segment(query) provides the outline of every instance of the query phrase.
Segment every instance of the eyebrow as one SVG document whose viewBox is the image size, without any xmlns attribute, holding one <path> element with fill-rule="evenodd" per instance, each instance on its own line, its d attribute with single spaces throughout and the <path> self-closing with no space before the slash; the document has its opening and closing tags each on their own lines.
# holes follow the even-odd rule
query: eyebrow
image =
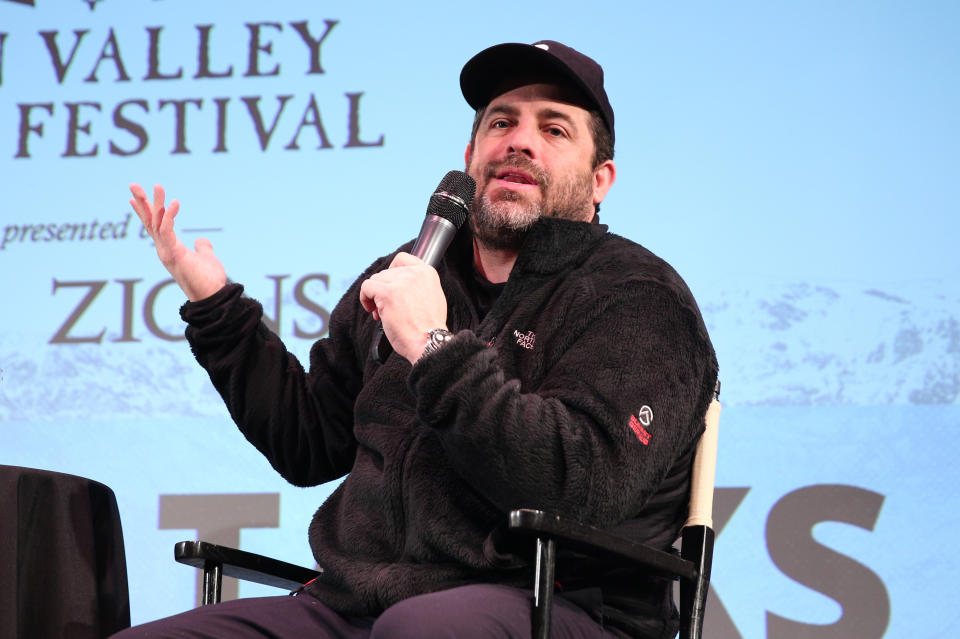
<svg viewBox="0 0 960 639">
<path fill-rule="evenodd" d="M 563 112 L 554 109 L 544 108 L 537 112 L 538 118 L 545 119 L 557 119 L 562 120 L 576 130 L 577 126 L 573 118 L 569 115 Z"/>
<path fill-rule="evenodd" d="M 493 115 L 502 114 L 500 115 L 516 116 L 519 112 L 518 108 L 505 104 L 499 104 L 488 108 L 486 112 L 486 119 Z"/>
<path fill-rule="evenodd" d="M 563 121 L 576 131 L 577 129 L 577 124 L 571 116 L 561 111 L 547 107 L 543 107 L 536 114 L 539 119 L 558 119 Z M 498 115 L 516 116 L 520 113 L 518 108 L 508 104 L 499 104 L 488 108 L 485 120 L 491 116 Z"/>
</svg>

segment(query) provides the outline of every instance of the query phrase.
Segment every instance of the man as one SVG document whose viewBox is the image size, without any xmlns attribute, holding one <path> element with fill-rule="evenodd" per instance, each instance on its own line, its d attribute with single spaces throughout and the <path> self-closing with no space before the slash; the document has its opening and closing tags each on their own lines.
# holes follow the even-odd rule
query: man
<svg viewBox="0 0 960 639">
<path fill-rule="evenodd" d="M 639 245 L 607 233 L 596 212 L 615 179 L 613 113 L 604 90 L 602 69 L 593 60 L 562 44 L 546 40 L 534 45 L 508 44 L 486 49 L 468 62 L 460 75 L 464 96 L 478 114 L 464 160 L 478 187 L 468 229 L 462 229 L 436 269 L 403 251 L 376 261 L 343 298 L 331 316 L 329 336 L 314 345 L 308 374 L 261 321 L 262 308 L 227 278 L 205 239 L 190 252 L 172 232 L 178 202 L 164 210 L 164 192 L 157 186 L 152 204 L 135 184 L 131 203 L 156 243 L 158 255 L 190 300 L 182 309 L 188 340 L 243 433 L 288 481 L 312 486 L 350 474 L 315 515 L 308 535 L 323 576 L 294 597 L 242 600 L 203 608 L 129 631 L 123 637 L 198 636 L 269 637 L 521 637 L 530 635 L 530 556 L 517 552 L 500 530 L 509 509 L 526 506 L 565 513 L 660 548 L 670 546 L 684 517 L 692 453 L 717 376 L 716 360 L 696 304 L 677 273 Z M 554 607 L 556 637 L 671 637 L 677 630 L 669 582 L 611 572 L 600 582 L 569 582 Z M 394 351 L 381 365 L 368 356 L 380 321 Z M 639 411 L 652 418 L 638 428 Z"/>
</svg>

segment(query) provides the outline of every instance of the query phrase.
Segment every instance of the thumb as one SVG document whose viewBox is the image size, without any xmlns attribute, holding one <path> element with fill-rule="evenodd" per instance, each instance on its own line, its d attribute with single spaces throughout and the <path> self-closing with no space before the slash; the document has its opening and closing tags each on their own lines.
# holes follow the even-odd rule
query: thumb
<svg viewBox="0 0 960 639">
<path fill-rule="evenodd" d="M 214 252 L 212 244 L 208 239 L 204 238 L 199 238 L 194 242 L 194 247 L 198 254 L 210 256 L 213 256 Z"/>
</svg>

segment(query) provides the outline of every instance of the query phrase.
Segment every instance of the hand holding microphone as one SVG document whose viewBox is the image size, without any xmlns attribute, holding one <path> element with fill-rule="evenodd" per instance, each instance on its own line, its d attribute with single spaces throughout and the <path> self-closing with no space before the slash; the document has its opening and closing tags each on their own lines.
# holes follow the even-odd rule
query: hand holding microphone
<svg viewBox="0 0 960 639">
<path fill-rule="evenodd" d="M 375 337 L 371 347 L 371 357 L 380 364 L 384 361 L 392 348 L 412 362 L 419 358 L 425 344 L 428 331 L 446 326 L 446 303 L 435 268 L 458 230 L 465 220 L 475 192 L 475 183 L 465 172 L 451 170 L 443 179 L 429 202 L 426 216 L 411 254 L 401 253 L 396 256 L 388 269 L 374 275 L 362 284 L 360 294 L 361 305 L 381 322 L 380 333 Z"/>
</svg>

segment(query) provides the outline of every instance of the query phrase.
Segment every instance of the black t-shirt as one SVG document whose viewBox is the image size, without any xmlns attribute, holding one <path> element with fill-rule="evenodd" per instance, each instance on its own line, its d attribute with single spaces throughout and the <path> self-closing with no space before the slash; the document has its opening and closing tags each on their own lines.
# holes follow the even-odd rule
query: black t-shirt
<svg viewBox="0 0 960 639">
<path fill-rule="evenodd" d="M 506 282 L 500 283 L 491 283 L 484 277 L 475 270 L 473 270 L 473 276 L 470 281 L 470 294 L 475 307 L 477 309 L 479 320 L 482 321 L 506 286 Z"/>
</svg>

